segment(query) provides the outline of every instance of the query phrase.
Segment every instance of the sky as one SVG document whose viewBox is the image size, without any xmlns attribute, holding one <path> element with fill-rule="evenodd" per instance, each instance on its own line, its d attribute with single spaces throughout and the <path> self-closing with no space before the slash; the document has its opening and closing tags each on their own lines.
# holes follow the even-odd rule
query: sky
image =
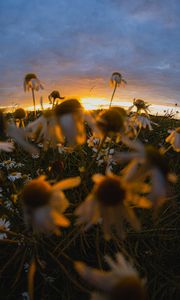
<svg viewBox="0 0 180 300">
<path fill-rule="evenodd" d="M 117 89 L 115 100 L 118 103 L 130 101 L 134 98 L 140 98 L 153 104 L 169 105 L 180 104 L 180 4 L 180 0 L 39 0 L 0 0 L 0 105 L 10 106 L 16 103 L 20 106 L 32 104 L 31 93 L 25 93 L 23 89 L 23 80 L 26 73 L 35 73 L 44 85 L 44 90 L 36 93 L 38 103 L 42 94 L 44 102 L 47 102 L 47 97 L 52 90 L 59 90 L 62 96 L 70 97 L 89 98 L 95 103 L 98 98 L 110 99 L 112 92 L 109 82 L 112 72 L 120 72 L 128 83 L 125 88 L 121 87 Z"/>
</svg>

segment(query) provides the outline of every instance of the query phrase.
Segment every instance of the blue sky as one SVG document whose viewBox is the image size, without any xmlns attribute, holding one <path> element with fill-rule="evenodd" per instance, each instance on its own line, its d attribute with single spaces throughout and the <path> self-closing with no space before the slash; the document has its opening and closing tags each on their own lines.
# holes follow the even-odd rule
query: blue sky
<svg viewBox="0 0 180 300">
<path fill-rule="evenodd" d="M 0 0 L 0 9 L 0 104 L 7 105 L 14 103 L 24 104 L 31 103 L 31 95 L 23 92 L 23 80 L 25 73 L 35 72 L 44 84 L 45 89 L 42 93 L 38 93 L 38 98 L 42 94 L 45 100 L 47 96 L 53 89 L 58 89 L 64 96 L 110 97 L 112 90 L 109 85 L 109 79 L 112 72 L 119 71 L 128 82 L 127 88 L 118 90 L 116 96 L 121 101 L 131 100 L 135 97 L 142 98 L 150 102 L 163 104 L 174 103 L 180 103 L 180 1 L 176 0 L 125 0 L 33 0 L 29 1 L 21 0 Z"/>
</svg>

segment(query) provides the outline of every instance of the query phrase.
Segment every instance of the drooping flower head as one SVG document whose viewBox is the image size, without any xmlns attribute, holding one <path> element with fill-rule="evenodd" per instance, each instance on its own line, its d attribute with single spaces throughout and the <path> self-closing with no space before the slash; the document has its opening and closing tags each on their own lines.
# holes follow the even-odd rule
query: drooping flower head
<svg viewBox="0 0 180 300">
<path fill-rule="evenodd" d="M 124 84 L 124 85 L 128 83 L 123 79 L 121 74 L 118 72 L 113 72 L 110 80 L 111 85 L 114 86 L 116 83 L 119 87 L 120 84 Z"/>
<path fill-rule="evenodd" d="M 31 89 L 38 91 L 39 89 L 43 89 L 43 87 L 40 81 L 37 76 L 33 73 L 29 73 L 25 75 L 24 82 L 24 90 L 26 91 L 33 90 Z"/>
<path fill-rule="evenodd" d="M 129 111 L 135 106 L 137 110 L 138 113 L 141 113 L 143 110 L 147 115 L 149 112 L 149 108 L 150 104 L 149 104 L 143 100 L 142 99 L 138 99 L 134 98 L 133 101 L 133 105 L 134 106 L 130 107 Z"/>
<path fill-rule="evenodd" d="M 109 257 L 105 257 L 107 262 L 111 268 L 109 271 L 99 270 L 88 266 L 82 262 L 75 262 L 75 268 L 76 270 L 82 278 L 99 291 L 99 293 L 93 293 L 92 298 L 94 300 L 102 299 L 103 300 L 147 300 L 147 292 L 145 286 L 145 280 L 141 279 L 138 273 L 134 267 L 125 259 L 121 253 L 116 254 L 116 261 L 114 261 Z"/>
<path fill-rule="evenodd" d="M 99 222 L 100 218 L 102 218 L 102 223 L 103 227 L 104 235 L 106 239 L 110 239 L 112 235 L 111 236 L 112 225 L 113 225 L 118 235 L 122 238 L 124 238 L 124 231 L 123 224 L 124 220 L 130 223 L 135 230 L 139 230 L 140 226 L 139 222 L 133 210 L 128 203 L 133 202 L 133 197 L 136 205 L 141 207 L 140 202 L 135 193 L 131 193 L 130 187 L 125 184 L 120 177 L 110 173 L 105 176 L 100 174 L 95 174 L 92 178 L 95 184 L 91 192 L 87 197 L 83 203 L 76 209 L 75 213 L 78 217 L 77 223 L 86 225 L 85 229 L 87 229 L 93 225 Z"/>
<path fill-rule="evenodd" d="M 59 234 L 60 232 L 59 227 L 65 227 L 69 226 L 70 222 L 63 214 L 69 205 L 69 203 L 64 194 L 62 190 L 75 187 L 80 184 L 80 177 L 70 178 L 62 181 L 52 186 L 46 181 L 44 176 L 40 176 L 40 177 L 32 180 L 26 184 L 22 192 L 22 202 L 24 210 L 24 216 L 25 222 L 28 227 L 32 227 L 35 232 L 42 233 L 52 233 Z"/>
<path fill-rule="evenodd" d="M 51 103 L 53 108 L 55 104 L 55 101 L 57 106 L 58 102 L 56 102 L 56 98 L 57 99 L 63 100 L 64 98 L 65 97 L 61 97 L 59 91 L 55 90 L 54 91 L 53 90 L 49 96 L 48 97 L 50 105 Z"/>
<path fill-rule="evenodd" d="M 162 205 L 166 199 L 168 190 L 169 182 L 176 182 L 176 176 L 170 172 L 167 157 L 165 157 L 161 150 L 154 147 L 150 145 L 144 147 L 141 143 L 136 141 L 129 143 L 130 148 L 133 148 L 137 151 L 131 152 L 120 152 L 115 154 L 114 159 L 121 161 L 127 161 L 131 160 L 131 162 L 121 171 L 125 179 L 130 182 L 137 181 L 139 182 L 146 181 L 149 177 L 151 181 L 151 189 L 148 198 L 151 199 L 154 206 L 155 207 Z"/>
<path fill-rule="evenodd" d="M 124 129 L 125 123 L 126 113 L 124 109 L 119 107 L 112 107 L 109 109 L 101 112 L 97 118 L 96 122 L 99 129 L 103 136 L 106 135 L 111 136 L 121 134 Z"/>
<path fill-rule="evenodd" d="M 111 98 L 109 107 L 110 109 L 113 100 L 116 89 L 118 86 L 127 84 L 127 82 L 123 79 L 121 74 L 118 72 L 114 72 L 114 74 L 113 72 L 110 80 L 110 83 L 114 88 Z"/>
<path fill-rule="evenodd" d="M 24 109 L 23 108 L 19 108 L 15 110 L 14 114 L 14 118 L 17 119 L 24 119 L 26 117 L 26 113 Z"/>
<path fill-rule="evenodd" d="M 60 104 L 56 106 L 54 110 L 57 121 L 61 129 L 62 133 L 62 140 L 64 139 L 63 137 L 65 136 L 67 140 L 68 144 L 73 145 L 79 144 L 83 144 L 85 142 L 86 138 L 86 134 L 84 124 L 84 110 L 82 106 L 78 100 L 76 99 L 69 99 L 64 101 Z"/>
<path fill-rule="evenodd" d="M 180 127 L 177 128 L 171 132 L 169 136 L 166 138 L 166 142 L 171 144 L 173 148 L 176 152 L 180 152 Z"/>
<path fill-rule="evenodd" d="M 23 108 L 19 108 L 15 110 L 14 115 L 15 120 L 17 125 L 19 126 L 17 127 L 24 127 L 24 118 L 26 117 L 26 113 L 24 109 Z"/>
</svg>

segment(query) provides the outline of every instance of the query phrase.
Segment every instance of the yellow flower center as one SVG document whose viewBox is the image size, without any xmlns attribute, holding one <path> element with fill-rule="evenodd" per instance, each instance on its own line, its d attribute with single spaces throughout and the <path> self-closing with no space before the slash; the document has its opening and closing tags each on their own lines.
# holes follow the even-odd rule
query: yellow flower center
<svg viewBox="0 0 180 300">
<path fill-rule="evenodd" d="M 141 280 L 137 277 L 132 275 L 133 276 L 127 276 L 121 279 L 114 287 L 111 291 L 109 296 L 109 300 L 146 300 L 147 298 L 146 294 L 145 289 L 142 284 Z"/>
<path fill-rule="evenodd" d="M 125 198 L 126 192 L 124 188 L 122 188 L 121 184 L 119 180 L 119 179 L 114 176 L 114 178 L 106 178 L 98 185 L 97 186 L 95 194 L 96 194 L 97 200 L 99 203 L 105 206 L 115 206 L 119 204 L 123 203 L 123 202 Z"/>
<path fill-rule="evenodd" d="M 51 193 L 51 187 L 47 182 L 42 179 L 34 179 L 25 186 L 22 192 L 22 200 L 24 205 L 35 209 L 36 208 L 46 205 L 49 202 Z"/>
</svg>

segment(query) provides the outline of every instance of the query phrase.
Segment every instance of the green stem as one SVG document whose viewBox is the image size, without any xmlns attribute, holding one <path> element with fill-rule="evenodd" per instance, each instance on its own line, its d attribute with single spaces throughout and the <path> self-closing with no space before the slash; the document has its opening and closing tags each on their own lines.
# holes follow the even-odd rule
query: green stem
<svg viewBox="0 0 180 300">
<path fill-rule="evenodd" d="M 32 90 L 32 96 L 33 100 L 34 112 L 34 117 L 36 117 L 36 106 L 35 95 L 33 87 Z"/>
<path fill-rule="evenodd" d="M 112 102 L 117 86 L 117 83 L 116 81 L 114 88 L 111 98 L 109 106 L 110 109 Z"/>
</svg>

